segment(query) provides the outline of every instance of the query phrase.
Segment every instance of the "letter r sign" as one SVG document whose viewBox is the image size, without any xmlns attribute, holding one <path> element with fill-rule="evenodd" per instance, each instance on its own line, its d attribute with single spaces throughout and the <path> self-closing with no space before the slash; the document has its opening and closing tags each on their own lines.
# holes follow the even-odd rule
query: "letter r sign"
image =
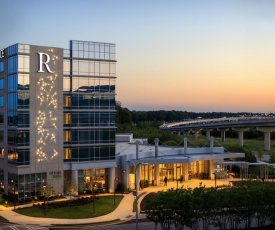
<svg viewBox="0 0 275 230">
<path fill-rule="evenodd" d="M 48 72 L 53 73 L 56 71 L 52 71 L 49 66 L 48 64 L 50 61 L 50 56 L 46 53 L 38 53 L 39 55 L 39 68 L 38 72 L 44 72 L 43 67 L 44 64 Z"/>
</svg>

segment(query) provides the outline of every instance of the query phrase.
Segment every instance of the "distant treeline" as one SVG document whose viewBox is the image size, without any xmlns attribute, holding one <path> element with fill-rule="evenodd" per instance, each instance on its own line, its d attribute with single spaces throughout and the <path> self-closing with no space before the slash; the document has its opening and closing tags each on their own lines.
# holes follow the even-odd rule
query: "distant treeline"
<svg viewBox="0 0 275 230">
<path fill-rule="evenodd" d="M 176 111 L 175 110 L 169 111 L 164 110 L 152 111 L 138 111 L 132 110 L 131 112 L 128 108 L 123 108 L 119 102 L 117 102 L 117 124 L 133 123 L 146 122 L 144 121 L 151 122 L 149 121 L 160 122 L 173 122 L 182 121 L 190 119 L 196 119 L 200 118 L 207 119 L 215 118 L 230 117 L 247 116 L 253 115 L 251 114 L 252 113 L 242 112 L 237 113 L 229 112 L 198 112 Z M 252 114 L 256 116 L 258 114 Z"/>
<path fill-rule="evenodd" d="M 159 127 L 161 125 L 165 122 L 174 122 L 186 120 L 191 119 L 206 119 L 226 117 L 251 116 L 259 116 L 264 114 L 262 114 L 241 112 L 237 113 L 223 112 L 211 112 L 199 113 L 183 111 L 174 111 L 176 110 L 168 111 L 164 110 L 154 111 L 140 111 L 130 110 L 126 108 L 123 108 L 118 101 L 116 105 L 117 114 L 116 118 L 117 132 L 119 133 L 128 132 L 133 133 L 136 138 L 148 137 L 149 143 L 153 142 L 154 139 L 157 138 L 163 142 L 169 142 L 174 141 L 170 144 L 180 143 L 181 139 L 178 135 L 174 135 L 168 131 L 160 130 Z M 244 132 L 244 138 L 252 139 L 257 138 L 263 138 L 263 133 L 258 131 L 257 131 L 256 127 L 251 127 L 248 131 Z M 227 137 L 238 138 L 238 132 L 229 129 L 229 131 L 225 133 Z M 218 138 L 221 134 L 217 129 L 213 129 L 211 135 Z M 274 140 L 275 138 L 275 132 L 271 132 L 271 139 Z M 202 134 L 205 135 L 205 131 L 201 130 Z"/>
</svg>

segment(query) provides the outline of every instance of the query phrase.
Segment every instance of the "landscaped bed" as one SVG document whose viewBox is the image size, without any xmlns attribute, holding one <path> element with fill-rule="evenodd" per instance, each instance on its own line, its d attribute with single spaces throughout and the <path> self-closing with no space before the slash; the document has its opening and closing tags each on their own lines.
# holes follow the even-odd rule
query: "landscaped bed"
<svg viewBox="0 0 275 230">
<path fill-rule="evenodd" d="M 108 196 L 101 196 L 93 202 L 91 198 L 78 199 L 48 203 L 44 204 L 37 205 L 33 205 L 33 207 L 21 208 L 17 208 L 16 212 L 26 216 L 39 217 L 55 218 L 74 219 L 90 218 L 105 215 L 115 210 L 121 201 L 123 197 L 122 195 L 115 195 L 115 205 L 114 202 L 114 195 Z"/>
</svg>

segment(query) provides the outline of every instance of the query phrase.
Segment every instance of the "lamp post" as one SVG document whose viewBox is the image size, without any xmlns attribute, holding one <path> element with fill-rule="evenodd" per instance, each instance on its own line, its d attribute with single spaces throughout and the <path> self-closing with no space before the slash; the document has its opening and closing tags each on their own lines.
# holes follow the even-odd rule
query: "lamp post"
<svg viewBox="0 0 275 230">
<path fill-rule="evenodd" d="M 43 209 L 44 207 L 44 216 L 46 216 L 46 185 L 43 185 L 43 192 L 44 204 Z"/>
<path fill-rule="evenodd" d="M 115 188 L 116 183 L 118 180 L 118 178 L 115 178 L 114 183 L 114 206 L 115 204 L 115 196 L 116 186 Z"/>
<path fill-rule="evenodd" d="M 137 174 L 136 172 L 139 165 L 148 165 L 148 163 L 147 162 L 143 162 L 136 164 L 132 161 L 131 160 L 127 160 L 124 162 L 131 163 L 134 167 L 135 183 L 135 190 L 134 194 L 135 196 L 136 212 L 136 230 L 138 230 L 138 189 Z"/>
<path fill-rule="evenodd" d="M 92 187 L 93 199 L 93 215 L 95 212 L 95 192 L 97 189 L 97 184 L 96 183 L 92 183 Z"/>
<path fill-rule="evenodd" d="M 12 178 L 11 182 L 13 185 L 13 191 L 14 205 L 14 211 L 16 208 L 15 200 L 16 202 L 15 193 L 15 183 L 13 179 Z"/>
<path fill-rule="evenodd" d="M 124 190 L 124 174 L 126 171 L 127 170 L 123 170 L 122 173 L 122 184 L 121 182 L 122 187 L 121 189 L 122 191 L 122 195 L 125 191 Z"/>
</svg>

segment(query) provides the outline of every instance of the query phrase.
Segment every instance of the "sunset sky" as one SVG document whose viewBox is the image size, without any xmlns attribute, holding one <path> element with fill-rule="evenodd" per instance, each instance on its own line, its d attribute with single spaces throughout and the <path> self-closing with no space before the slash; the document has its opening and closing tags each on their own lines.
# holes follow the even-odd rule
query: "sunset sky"
<svg viewBox="0 0 275 230">
<path fill-rule="evenodd" d="M 173 0 L 51 0 L 45 1 L 35 0 L 0 0 L 1 18 L 0 28 L 1 34 L 0 49 L 16 43 L 21 43 L 69 48 L 69 39 L 102 42 L 116 43 L 117 73 L 117 100 L 121 102 L 123 107 L 133 110 L 175 110 L 201 112 L 223 111 L 230 112 L 275 112 L 275 1 L 271 0 Z"/>
</svg>

